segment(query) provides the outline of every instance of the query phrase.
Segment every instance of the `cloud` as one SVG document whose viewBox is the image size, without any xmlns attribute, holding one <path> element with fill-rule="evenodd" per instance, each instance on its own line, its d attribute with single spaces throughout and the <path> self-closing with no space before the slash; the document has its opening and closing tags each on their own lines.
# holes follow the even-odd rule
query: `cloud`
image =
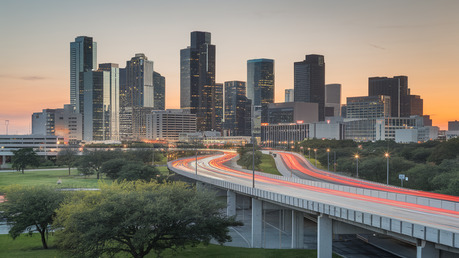
<svg viewBox="0 0 459 258">
<path fill-rule="evenodd" d="M 369 45 L 375 48 L 383 50 L 386 50 L 386 48 L 384 48 L 384 47 L 369 43 Z"/>
<path fill-rule="evenodd" d="M 25 80 L 35 81 L 36 80 L 43 80 L 47 78 L 40 76 L 22 76 L 24 77 L 19 77 L 20 79 Z"/>
<path fill-rule="evenodd" d="M 10 78 L 24 80 L 32 81 L 43 80 L 47 79 L 46 77 L 33 75 L 27 76 L 18 76 L 6 74 L 0 74 L 0 78 Z"/>
</svg>

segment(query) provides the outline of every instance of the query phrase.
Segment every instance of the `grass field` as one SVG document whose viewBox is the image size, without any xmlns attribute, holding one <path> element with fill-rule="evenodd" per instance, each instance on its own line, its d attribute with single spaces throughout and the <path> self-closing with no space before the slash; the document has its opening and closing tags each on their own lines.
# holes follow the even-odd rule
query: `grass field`
<svg viewBox="0 0 459 258">
<path fill-rule="evenodd" d="M 68 174 L 68 169 L 64 168 L 61 170 L 25 171 L 25 173 L 17 172 L 0 172 L 0 194 L 3 194 L 6 186 L 15 184 L 24 185 L 44 185 L 57 186 L 58 179 L 61 179 L 62 183 L 57 187 L 62 188 L 98 188 L 98 181 L 95 174 L 87 177 L 79 175 L 77 169 L 72 169 L 70 177 Z M 162 174 L 167 175 L 168 171 L 167 167 L 158 167 L 158 168 Z M 102 178 L 107 184 L 113 181 L 108 178 Z"/>
<path fill-rule="evenodd" d="M 205 258 L 222 257 L 233 257 L 237 258 L 244 257 L 258 258 L 267 257 L 317 257 L 317 252 L 314 250 L 297 250 L 285 249 L 281 250 L 275 249 L 252 249 L 246 248 L 228 247 L 216 245 L 200 245 L 194 248 L 190 247 L 175 253 L 171 251 L 167 251 L 163 253 L 162 257 L 201 257 Z M 66 257 L 66 255 L 57 250 L 53 242 L 54 238 L 51 234 L 49 237 L 49 247 L 51 248 L 46 250 L 42 249 L 40 236 L 36 233 L 31 236 L 23 235 L 14 240 L 8 235 L 0 235 L 0 257 L 10 258 L 19 257 L 29 258 L 30 257 L 39 258 Z M 146 257 L 155 257 L 153 253 L 152 253 Z M 118 257 L 130 257 L 127 255 L 119 255 Z M 332 257 L 340 257 L 335 255 Z"/>
<path fill-rule="evenodd" d="M 267 173 L 277 175 L 283 176 L 282 175 L 277 169 L 274 159 L 271 155 L 266 154 L 262 154 L 260 168 L 261 171 Z"/>
</svg>

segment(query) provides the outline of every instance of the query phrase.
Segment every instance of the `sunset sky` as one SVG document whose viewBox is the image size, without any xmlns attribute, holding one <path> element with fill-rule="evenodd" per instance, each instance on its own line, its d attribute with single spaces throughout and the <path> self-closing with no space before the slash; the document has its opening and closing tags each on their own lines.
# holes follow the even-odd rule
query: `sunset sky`
<svg viewBox="0 0 459 258">
<path fill-rule="evenodd" d="M 77 36 L 92 36 L 98 45 L 98 63 L 112 62 L 124 67 L 126 62 L 137 53 L 143 53 L 154 62 L 154 69 L 166 77 L 166 108 L 179 108 L 180 70 L 179 51 L 190 45 L 190 32 L 196 30 L 212 32 L 212 43 L 216 45 L 216 81 L 246 80 L 246 60 L 256 58 L 270 58 L 275 60 L 275 102 L 284 102 L 284 89 L 293 88 L 293 62 L 304 60 L 305 54 L 321 54 L 325 56 L 326 70 L 326 83 L 342 83 L 342 104 L 351 96 L 363 96 L 368 94 L 368 77 L 407 75 L 411 94 L 420 95 L 424 100 L 424 114 L 430 114 L 434 124 L 447 130 L 447 121 L 459 120 L 459 1 L 455 0 L 310 0 L 284 0 L 280 1 L 262 0 L 236 0 L 228 1 L 210 0 L 120 1 L 116 0 L 84 1 L 41 0 L 37 1 L 1 0 L 0 7 L 0 134 L 6 133 L 5 120 L 9 120 L 9 134 L 24 134 L 30 132 L 31 114 L 46 108 L 61 108 L 70 101 L 69 44 Z"/>
</svg>

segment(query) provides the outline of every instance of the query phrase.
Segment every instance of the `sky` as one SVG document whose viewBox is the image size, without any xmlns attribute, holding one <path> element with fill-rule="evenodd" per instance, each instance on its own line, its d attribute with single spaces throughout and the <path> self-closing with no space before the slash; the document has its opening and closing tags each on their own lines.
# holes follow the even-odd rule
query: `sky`
<svg viewBox="0 0 459 258">
<path fill-rule="evenodd" d="M 435 125 L 447 130 L 447 121 L 459 120 L 459 17 L 459 0 L 313 0 L 233 0 L 229 1 L 209 0 L 121 1 L 117 0 L 79 1 L 45 0 L 1 0 L 0 8 L 0 134 L 6 134 L 5 120 L 9 120 L 8 134 L 30 134 L 31 114 L 46 108 L 61 108 L 70 102 L 70 43 L 78 36 L 91 36 L 98 45 L 98 63 L 119 63 L 121 68 L 137 53 L 143 53 L 154 62 L 154 70 L 166 77 L 166 108 L 180 108 L 180 50 L 190 45 L 190 31 L 211 31 L 212 44 L 216 45 L 216 81 L 221 83 L 232 80 L 247 81 L 246 60 L 257 58 L 270 58 L 275 60 L 275 102 L 284 102 L 284 89 L 293 88 L 293 63 L 304 60 L 306 54 L 320 54 L 325 56 L 326 72 L 326 83 L 342 83 L 342 104 L 346 104 L 346 97 L 368 95 L 368 77 L 407 75 L 411 94 L 420 95 L 424 100 L 424 114 L 430 115 Z"/>
</svg>

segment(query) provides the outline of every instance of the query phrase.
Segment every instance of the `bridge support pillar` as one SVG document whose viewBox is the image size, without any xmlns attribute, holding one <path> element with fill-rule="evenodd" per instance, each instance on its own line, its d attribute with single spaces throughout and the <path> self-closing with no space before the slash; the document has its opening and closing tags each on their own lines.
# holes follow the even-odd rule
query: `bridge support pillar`
<svg viewBox="0 0 459 258">
<path fill-rule="evenodd" d="M 428 258 L 426 257 L 432 258 L 436 258 L 440 257 L 439 254 L 439 250 L 435 248 L 435 247 L 434 243 L 428 242 L 424 240 L 418 240 L 417 245 L 417 253 L 416 257 L 419 258 Z"/>
<path fill-rule="evenodd" d="M 287 210 L 283 210 L 283 229 L 287 232 L 291 232 L 292 227 L 290 226 L 293 225 L 293 220 L 292 222 L 293 214 L 293 210 L 285 209 Z"/>
<path fill-rule="evenodd" d="M 234 191 L 228 190 L 227 191 L 227 216 L 232 216 L 236 215 L 236 194 Z"/>
<path fill-rule="evenodd" d="M 298 211 L 292 210 L 292 235 L 291 248 L 294 249 L 303 249 L 304 245 L 304 217 L 302 213 Z"/>
<path fill-rule="evenodd" d="M 318 235 L 317 240 L 317 245 L 318 257 L 325 258 L 331 258 L 332 256 L 332 220 L 329 216 L 325 214 L 321 214 L 318 218 L 317 227 L 317 231 Z"/>
<path fill-rule="evenodd" d="M 263 223 L 262 210 L 262 201 L 254 198 L 252 198 L 252 221 L 251 243 L 251 247 L 254 248 L 261 248 L 262 246 L 262 227 Z"/>
</svg>

